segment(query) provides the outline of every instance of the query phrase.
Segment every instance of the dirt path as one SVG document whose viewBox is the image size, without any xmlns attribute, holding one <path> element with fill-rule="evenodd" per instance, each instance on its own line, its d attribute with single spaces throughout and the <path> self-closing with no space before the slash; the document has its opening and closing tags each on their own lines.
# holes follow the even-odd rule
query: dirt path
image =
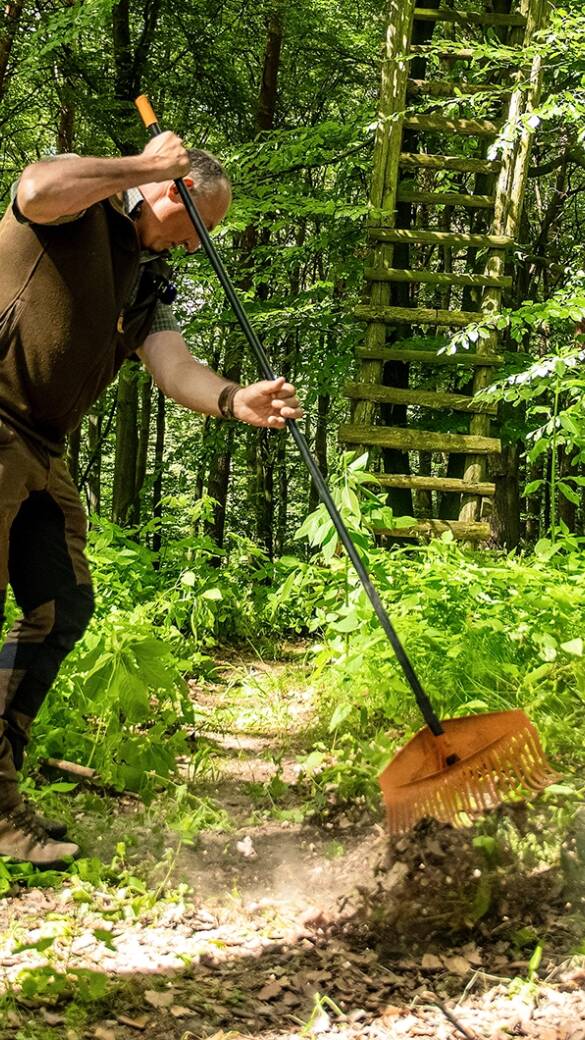
<svg viewBox="0 0 585 1040">
<path fill-rule="evenodd" d="M 97 800 L 97 796 L 77 796 L 77 833 L 87 849 L 98 842 L 106 860 L 123 837 L 127 846 L 107 871 L 89 858 L 80 875 L 55 888 L 21 888 L 0 902 L 0 961 L 5 993 L 0 1016 L 0 1040 L 131 1040 L 188 1040 L 212 1036 L 216 1039 L 317 1037 L 452 1040 L 499 1040 L 525 1036 L 538 1040 L 585 1040 L 585 957 L 580 956 L 582 894 L 574 877 L 571 889 L 554 863 L 539 861 L 537 845 L 530 864 L 512 853 L 488 870 L 485 845 L 473 843 L 473 836 L 423 824 L 415 835 L 390 845 L 379 821 L 345 808 L 324 821 L 304 818 L 307 792 L 301 782 L 298 756 L 309 749 L 314 697 L 301 658 L 278 664 L 232 658 L 215 684 L 192 689 L 202 720 L 193 742 L 201 761 L 194 788 L 224 826 L 203 830 L 192 844 L 177 841 L 152 808 L 144 811 L 133 802 Z M 527 825 L 522 813 L 509 813 L 515 834 Z"/>
</svg>

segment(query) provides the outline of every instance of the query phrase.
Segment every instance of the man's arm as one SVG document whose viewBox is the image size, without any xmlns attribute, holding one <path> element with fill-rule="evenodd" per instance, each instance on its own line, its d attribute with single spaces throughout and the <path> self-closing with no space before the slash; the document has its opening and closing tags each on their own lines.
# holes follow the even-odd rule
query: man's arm
<svg viewBox="0 0 585 1040">
<path fill-rule="evenodd" d="M 78 214 L 93 204 L 129 188 L 144 184 L 170 180 L 187 175 L 190 167 L 189 157 L 180 138 L 169 131 L 149 140 L 141 155 L 116 158 L 102 158 L 71 156 L 38 162 L 25 168 L 19 182 L 16 198 L 18 208 L 25 219 L 33 223 L 50 223 L 64 217 Z"/>
<path fill-rule="evenodd" d="M 181 333 L 164 331 L 150 334 L 138 353 L 145 365 L 164 394 L 191 410 L 218 417 L 221 415 L 218 402 L 221 391 L 233 384 L 205 365 L 199 362 L 190 354 Z M 265 380 L 237 390 L 232 402 L 234 417 L 251 425 L 279 429 L 284 427 L 286 418 L 299 419 L 303 413 L 296 396 L 295 388 L 281 377 L 275 380 Z"/>
</svg>

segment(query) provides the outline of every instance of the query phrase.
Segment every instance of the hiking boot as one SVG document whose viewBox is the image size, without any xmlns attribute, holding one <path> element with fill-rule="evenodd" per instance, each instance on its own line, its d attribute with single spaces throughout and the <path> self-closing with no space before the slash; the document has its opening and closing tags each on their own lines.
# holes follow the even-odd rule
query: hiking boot
<svg viewBox="0 0 585 1040">
<path fill-rule="evenodd" d="M 51 819 L 38 812 L 34 804 L 25 799 L 29 811 L 33 814 L 38 824 L 46 833 L 49 837 L 58 840 L 62 839 L 66 836 L 68 828 L 66 822 Z"/>
<path fill-rule="evenodd" d="M 79 846 L 73 843 L 54 841 L 40 825 L 36 815 L 29 805 L 21 801 L 17 806 L 0 812 L 0 855 L 8 857 L 16 861 L 25 861 L 40 869 L 66 869 L 66 858 L 76 858 L 79 854 Z"/>
</svg>

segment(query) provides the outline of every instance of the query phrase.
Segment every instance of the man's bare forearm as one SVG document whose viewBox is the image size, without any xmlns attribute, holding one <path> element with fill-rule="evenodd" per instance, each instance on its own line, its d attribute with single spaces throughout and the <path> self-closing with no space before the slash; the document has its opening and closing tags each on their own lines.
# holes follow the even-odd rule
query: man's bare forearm
<svg viewBox="0 0 585 1040">
<path fill-rule="evenodd" d="M 228 380 L 220 376 L 207 366 L 191 357 L 177 363 L 163 376 L 159 376 L 157 380 L 158 385 L 165 395 L 190 410 L 217 417 L 221 414 L 218 405 L 219 395 L 225 387 L 231 385 Z"/>
<path fill-rule="evenodd" d="M 109 159 L 82 157 L 70 157 L 35 163 L 24 170 L 18 186 L 17 201 L 20 210 L 29 221 L 42 223 L 76 214 L 107 197 L 144 182 L 150 177 L 145 177 L 147 168 L 142 155 Z"/>
<path fill-rule="evenodd" d="M 168 131 L 149 141 L 141 155 L 113 158 L 68 156 L 32 164 L 25 169 L 20 180 L 17 193 L 18 207 L 27 220 L 36 223 L 49 223 L 62 217 L 76 215 L 93 204 L 132 187 L 155 182 L 162 182 L 186 175 L 189 169 L 189 156 L 183 147 L 181 139 Z"/>
</svg>

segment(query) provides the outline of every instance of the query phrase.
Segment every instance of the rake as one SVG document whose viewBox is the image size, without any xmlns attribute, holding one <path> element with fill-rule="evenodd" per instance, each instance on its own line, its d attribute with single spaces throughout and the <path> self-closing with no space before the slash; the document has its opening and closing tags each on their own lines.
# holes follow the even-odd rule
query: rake
<svg viewBox="0 0 585 1040">
<path fill-rule="evenodd" d="M 351 538 L 304 436 L 293 419 L 286 423 L 345 549 L 396 656 L 426 724 L 394 757 L 379 775 L 390 833 L 399 833 L 409 829 L 422 818 L 429 817 L 456 825 L 466 822 L 466 818 L 494 807 L 511 796 L 526 796 L 540 791 L 557 779 L 558 775 L 547 762 L 537 733 L 526 713 L 516 710 L 439 720 L 427 695 L 424 691 Z M 276 379 L 262 344 L 251 326 L 221 259 L 184 181 L 180 178 L 174 182 L 204 250 L 220 282 L 265 379 Z M 154 137 L 162 132 L 148 98 L 142 94 L 135 102 L 147 132 Z"/>
</svg>

